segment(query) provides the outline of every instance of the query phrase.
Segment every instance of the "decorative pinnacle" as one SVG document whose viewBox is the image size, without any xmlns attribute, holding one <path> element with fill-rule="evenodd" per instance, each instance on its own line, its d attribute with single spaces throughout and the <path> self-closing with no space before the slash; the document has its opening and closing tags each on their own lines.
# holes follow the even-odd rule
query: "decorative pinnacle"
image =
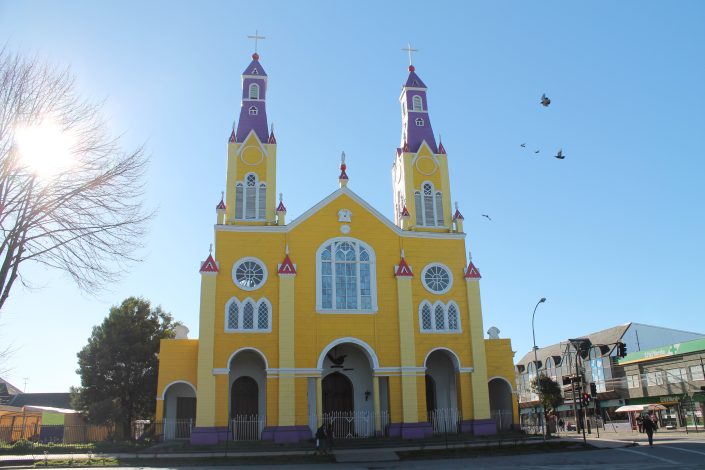
<svg viewBox="0 0 705 470">
<path fill-rule="evenodd" d="M 470 264 L 472 261 L 472 254 L 470 250 L 468 253 L 468 260 Z"/>
<path fill-rule="evenodd" d="M 288 255 L 289 253 L 289 247 L 287 242 L 285 245 L 285 254 Z"/>
<path fill-rule="evenodd" d="M 403 248 L 400 250 L 401 258 L 404 258 L 405 254 L 404 255 L 404 250 Z"/>
<path fill-rule="evenodd" d="M 340 168 L 341 172 L 339 178 L 339 179 L 343 185 L 347 182 L 348 178 L 346 171 L 347 167 L 345 163 L 345 154 L 344 150 L 341 154 L 341 161 Z M 345 183 L 343 183 L 343 180 L 345 180 Z"/>
<path fill-rule="evenodd" d="M 209 247 L 209 255 L 212 255 L 213 244 L 211 243 Z"/>
<path fill-rule="evenodd" d="M 283 202 L 283 193 L 280 192 L 279 195 L 279 201 L 280 203 Z M 457 206 L 457 203 L 456 204 Z"/>
<path fill-rule="evenodd" d="M 458 210 L 458 203 L 456 200 L 455 204 L 455 208 L 457 212 Z"/>
</svg>

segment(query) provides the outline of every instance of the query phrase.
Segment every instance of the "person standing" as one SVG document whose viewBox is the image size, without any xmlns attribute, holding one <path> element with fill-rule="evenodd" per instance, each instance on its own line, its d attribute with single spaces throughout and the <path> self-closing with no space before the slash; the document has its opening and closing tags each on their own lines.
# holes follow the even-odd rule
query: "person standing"
<svg viewBox="0 0 705 470">
<path fill-rule="evenodd" d="M 643 428 L 647 435 L 650 448 L 651 447 L 653 447 L 653 436 L 655 428 L 655 425 L 653 421 L 650 416 L 646 416 L 642 421 L 643 421 Z"/>
</svg>

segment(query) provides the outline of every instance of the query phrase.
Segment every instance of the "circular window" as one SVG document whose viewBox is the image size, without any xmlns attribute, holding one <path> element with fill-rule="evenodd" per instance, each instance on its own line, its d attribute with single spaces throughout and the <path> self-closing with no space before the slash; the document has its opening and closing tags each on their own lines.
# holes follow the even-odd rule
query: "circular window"
<svg viewBox="0 0 705 470">
<path fill-rule="evenodd" d="M 266 280 L 267 276 L 267 272 L 266 268 L 262 262 L 255 258 L 243 258 L 234 264 L 232 272 L 233 280 L 237 286 L 244 290 L 254 290 L 260 287 Z"/>
<path fill-rule="evenodd" d="M 446 293 L 450 288 L 452 284 L 452 276 L 448 268 L 440 264 L 432 264 L 425 267 L 421 276 L 424 287 L 431 292 L 438 294 Z"/>
</svg>

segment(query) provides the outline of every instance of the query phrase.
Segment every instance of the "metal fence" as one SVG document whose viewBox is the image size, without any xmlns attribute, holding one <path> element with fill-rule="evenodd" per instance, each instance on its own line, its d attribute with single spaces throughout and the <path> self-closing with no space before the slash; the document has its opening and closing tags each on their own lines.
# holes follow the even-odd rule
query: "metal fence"
<svg viewBox="0 0 705 470">
<path fill-rule="evenodd" d="M 230 432 L 233 440 L 238 441 L 251 441 L 260 440 L 266 423 L 266 417 L 257 415 L 236 415 L 230 422 Z"/>
<path fill-rule="evenodd" d="M 38 423 L 34 423 L 31 425 L 20 425 L 0 426 L 0 446 L 7 446 L 21 441 L 45 443 L 83 444 L 88 443 L 101 442 L 112 438 L 115 434 L 115 428 L 112 426 L 98 425 L 45 425 Z"/>
<path fill-rule="evenodd" d="M 491 417 L 495 422 L 497 427 L 497 431 L 500 432 L 511 431 L 513 423 L 513 410 L 491 410 Z"/>
<path fill-rule="evenodd" d="M 337 412 L 323 413 L 321 421 L 315 413 L 309 416 L 309 424 L 313 431 L 321 424 L 329 425 L 335 439 L 350 439 L 389 436 L 389 411 L 381 411 L 378 415 L 373 411 L 351 411 L 349 412 Z"/>
<path fill-rule="evenodd" d="M 432 426 L 434 435 L 438 435 L 452 433 L 458 433 L 460 428 L 459 424 L 461 420 L 461 416 L 458 410 L 454 408 L 441 408 L 429 411 L 429 420 Z"/>
</svg>

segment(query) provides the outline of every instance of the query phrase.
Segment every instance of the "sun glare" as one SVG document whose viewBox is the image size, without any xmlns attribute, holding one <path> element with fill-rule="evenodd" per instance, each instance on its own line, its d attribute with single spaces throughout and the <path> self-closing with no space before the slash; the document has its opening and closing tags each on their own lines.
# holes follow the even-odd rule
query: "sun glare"
<svg viewBox="0 0 705 470">
<path fill-rule="evenodd" d="M 30 172 L 40 179 L 50 178 L 68 169 L 72 163 L 72 149 L 74 142 L 70 133 L 63 131 L 54 121 L 45 121 L 38 125 L 18 127 L 15 131 L 15 139 L 22 164 L 27 167 Z"/>
</svg>

